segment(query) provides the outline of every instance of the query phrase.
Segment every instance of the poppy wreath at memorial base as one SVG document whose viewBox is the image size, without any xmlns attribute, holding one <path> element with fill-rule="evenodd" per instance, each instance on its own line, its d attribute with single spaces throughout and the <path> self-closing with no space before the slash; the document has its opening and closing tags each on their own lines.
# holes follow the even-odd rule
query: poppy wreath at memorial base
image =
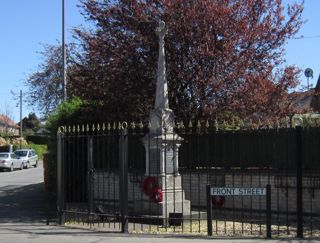
<svg viewBox="0 0 320 243">
<path fill-rule="evenodd" d="M 153 176 L 149 176 L 145 178 L 142 183 L 142 190 L 145 194 L 149 196 L 152 201 L 157 202 L 162 202 L 163 198 L 163 193 L 161 189 L 158 185 L 157 178 Z"/>
</svg>

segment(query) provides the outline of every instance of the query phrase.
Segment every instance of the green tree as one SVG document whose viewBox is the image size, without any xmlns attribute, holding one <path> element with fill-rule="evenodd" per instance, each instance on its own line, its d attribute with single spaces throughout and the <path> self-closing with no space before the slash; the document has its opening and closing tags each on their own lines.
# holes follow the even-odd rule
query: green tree
<svg viewBox="0 0 320 243">
<path fill-rule="evenodd" d="M 36 129 L 39 128 L 40 124 L 40 120 L 38 118 L 35 113 L 31 112 L 28 116 L 23 118 L 22 121 L 22 129 L 24 133 L 25 136 L 26 132 L 29 136 L 29 134 L 33 134 Z M 18 123 L 19 127 L 21 125 L 20 122 Z"/>
<path fill-rule="evenodd" d="M 46 128 L 49 132 L 48 153 L 45 155 L 46 171 L 45 171 L 47 179 L 46 183 L 47 189 L 53 191 L 56 189 L 57 161 L 57 132 L 59 127 L 63 125 L 74 124 L 79 122 L 78 118 L 80 117 L 82 107 L 87 103 L 78 98 L 74 97 L 67 101 L 62 102 L 48 117 L 46 124 Z"/>
</svg>

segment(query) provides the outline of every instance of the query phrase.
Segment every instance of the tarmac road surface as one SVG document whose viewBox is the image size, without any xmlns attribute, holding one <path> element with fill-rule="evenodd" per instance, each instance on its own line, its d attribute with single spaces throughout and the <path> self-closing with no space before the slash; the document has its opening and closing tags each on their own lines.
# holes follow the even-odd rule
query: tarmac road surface
<svg viewBox="0 0 320 243">
<path fill-rule="evenodd" d="M 49 197 L 49 194 L 45 192 L 43 182 L 43 170 L 41 162 L 39 168 L 32 168 L 21 170 L 16 170 L 12 172 L 0 172 L 0 223 L 35 223 L 46 222 L 48 218 L 54 217 L 55 205 Z"/>
<path fill-rule="evenodd" d="M 102 233 L 81 229 L 73 229 L 59 226 L 55 226 L 54 218 L 55 214 L 55 201 L 44 191 L 43 178 L 43 170 L 41 164 L 40 167 L 26 170 L 10 172 L 0 172 L 0 243 L 71 243 L 69 242 L 82 243 L 86 242 L 95 243 L 104 242 L 127 243 L 164 243 L 173 242 L 177 243 L 206 242 L 223 243 L 227 242 L 236 243 L 266 242 L 271 243 L 297 243 L 305 241 L 291 239 L 287 240 L 244 239 L 197 238 L 188 236 L 153 235 Z M 51 219 L 50 225 L 47 225 L 47 218 Z M 307 240 L 304 242 L 320 242 L 313 240 Z"/>
</svg>

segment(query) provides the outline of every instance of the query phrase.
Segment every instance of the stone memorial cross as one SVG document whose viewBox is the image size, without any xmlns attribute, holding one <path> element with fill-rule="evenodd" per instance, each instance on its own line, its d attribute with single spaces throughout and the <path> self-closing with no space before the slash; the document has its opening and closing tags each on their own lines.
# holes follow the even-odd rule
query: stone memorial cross
<svg viewBox="0 0 320 243">
<path fill-rule="evenodd" d="M 162 21 L 159 23 L 159 27 L 156 28 L 156 32 L 159 37 L 159 51 L 158 62 L 157 79 L 156 94 L 155 105 L 155 109 L 169 109 L 168 94 L 168 90 L 166 76 L 165 58 L 164 43 L 164 38 L 167 32 L 167 28 L 165 27 L 165 23 L 166 22 Z"/>
<path fill-rule="evenodd" d="M 157 77 L 156 90 L 155 107 L 150 116 L 151 123 L 151 127 L 150 131 L 155 134 L 160 132 L 161 134 L 171 132 L 173 131 L 173 112 L 169 107 L 168 90 L 168 86 L 166 76 L 165 50 L 164 41 L 165 36 L 167 32 L 167 29 L 164 21 L 160 21 L 159 25 L 156 29 L 156 33 L 159 38 L 159 51 L 158 62 Z"/>
</svg>

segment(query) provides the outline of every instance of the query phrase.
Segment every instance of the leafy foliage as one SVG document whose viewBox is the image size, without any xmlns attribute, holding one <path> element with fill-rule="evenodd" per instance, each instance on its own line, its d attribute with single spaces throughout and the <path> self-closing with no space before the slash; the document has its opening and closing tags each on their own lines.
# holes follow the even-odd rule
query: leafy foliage
<svg viewBox="0 0 320 243">
<path fill-rule="evenodd" d="M 77 97 L 75 97 L 71 99 L 71 100 L 63 102 L 51 113 L 47 120 L 46 128 L 47 128 L 50 133 L 50 135 L 55 141 L 56 137 L 56 133 L 58 129 L 58 127 L 63 125 L 70 124 L 78 123 L 79 116 L 81 108 L 82 107 L 87 103 Z"/>
<path fill-rule="evenodd" d="M 43 160 L 43 156 L 45 152 L 46 154 L 47 150 L 47 145 L 39 144 L 30 144 L 26 146 L 23 146 L 23 148 L 29 148 L 34 149 L 40 160 Z"/>
<path fill-rule="evenodd" d="M 35 106 L 41 111 L 44 116 L 48 116 L 61 102 L 63 98 L 63 91 L 62 68 L 62 55 L 61 46 L 55 45 L 43 45 L 43 50 L 39 53 L 43 60 L 38 66 L 38 70 L 32 73 L 25 82 L 29 89 L 27 93 L 27 98 L 26 99 L 29 105 L 34 107 Z M 69 59 L 70 55 L 70 51 L 73 49 L 73 45 L 71 44 L 66 47 L 67 51 L 67 64 L 70 65 L 71 60 Z"/>
<path fill-rule="evenodd" d="M 74 68 L 70 78 L 70 92 L 84 99 L 101 103 L 103 110 L 112 119 L 146 119 L 154 104 L 158 40 L 154 30 L 160 20 L 165 20 L 168 30 L 165 42 L 170 105 L 179 119 L 194 119 L 210 117 L 224 118 L 224 114 L 232 113 L 236 117 L 250 119 L 261 119 L 284 116 L 291 111 L 288 90 L 296 87 L 299 70 L 291 66 L 282 69 L 284 62 L 283 56 L 285 42 L 298 31 L 302 23 L 301 16 L 303 8 L 302 4 L 293 4 L 288 6 L 286 16 L 280 0 L 250 0 L 246 1 L 230 0 L 208 1 L 179 0 L 175 1 L 165 0 L 133 1 L 81 0 L 85 18 L 94 23 L 95 29 L 89 31 L 81 29 L 76 30 L 77 37 L 81 42 L 82 49 L 78 58 L 78 65 Z"/>
<path fill-rule="evenodd" d="M 49 116 L 46 124 L 46 128 L 49 132 L 48 154 L 47 152 L 44 159 L 45 170 L 46 186 L 47 190 L 53 191 L 56 189 L 57 159 L 57 133 L 58 127 L 63 125 L 81 122 L 78 120 L 80 113 L 81 115 L 80 109 L 87 103 L 77 97 L 75 97 L 67 101 L 62 102 Z"/>
<path fill-rule="evenodd" d="M 36 115 L 35 113 L 31 112 L 28 116 L 23 118 L 22 121 L 22 128 L 24 137 L 28 136 L 29 135 L 33 135 L 36 129 L 40 127 L 40 121 Z M 19 121 L 18 126 L 21 126 L 20 122 Z"/>
</svg>

